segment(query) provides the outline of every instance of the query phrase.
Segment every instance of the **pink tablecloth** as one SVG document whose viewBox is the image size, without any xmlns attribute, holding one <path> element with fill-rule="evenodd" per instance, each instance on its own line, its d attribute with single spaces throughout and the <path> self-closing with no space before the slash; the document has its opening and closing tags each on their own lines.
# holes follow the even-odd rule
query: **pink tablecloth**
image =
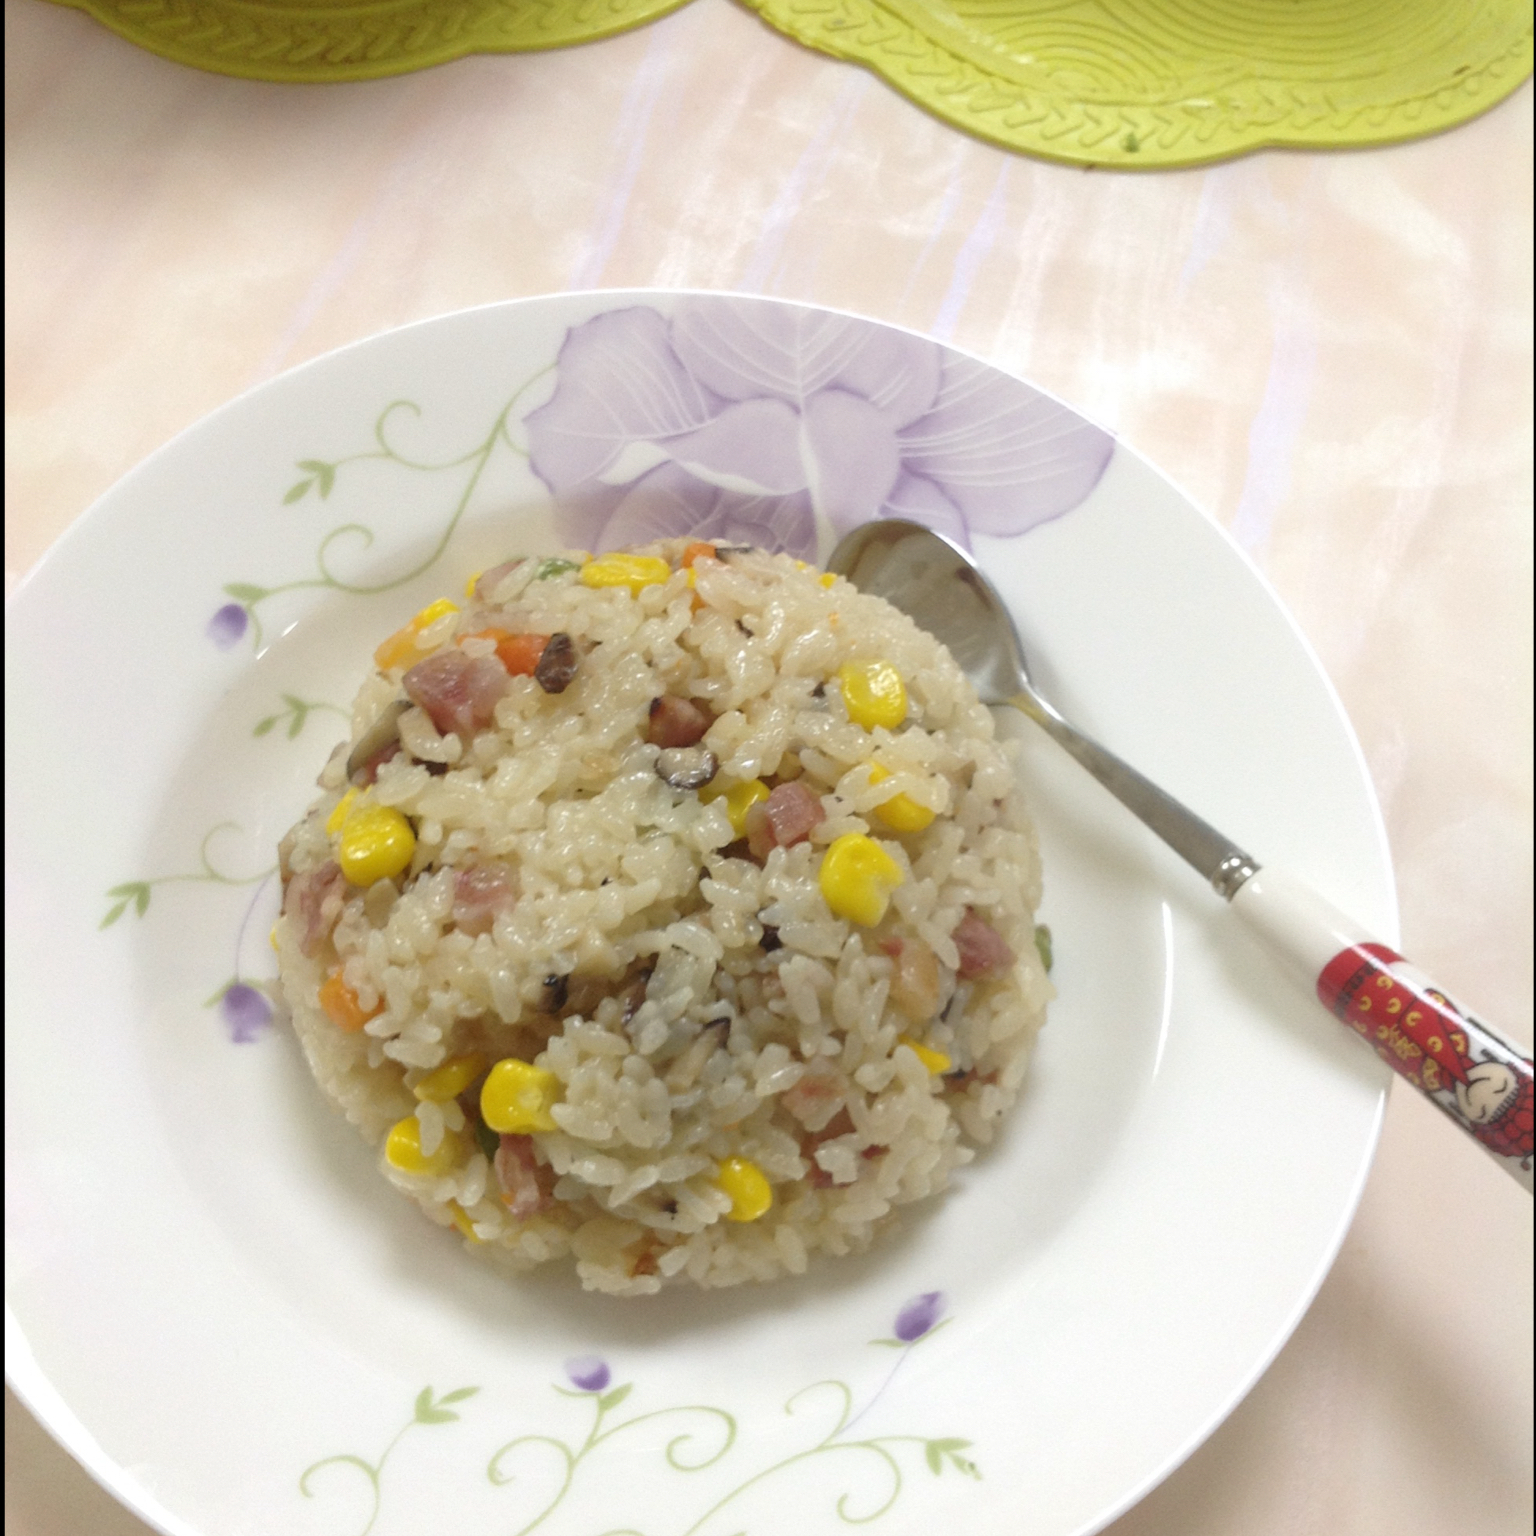
<svg viewBox="0 0 1536 1536">
<path fill-rule="evenodd" d="M 1531 623 L 1532 327 L 1531 88 L 1451 134 L 1371 154 L 1263 154 L 1206 170 L 1130 177 L 1016 159 L 945 129 L 862 72 L 797 48 L 724 0 L 701 0 L 644 31 L 562 53 L 475 59 L 398 80 L 346 87 L 271 87 L 196 74 L 138 52 L 71 10 L 7 0 L 7 582 L 11 586 L 92 501 L 145 453 L 242 389 L 326 349 L 400 322 L 503 297 L 591 286 L 665 285 L 761 291 L 843 307 L 931 332 L 1030 377 L 1119 432 L 1231 528 L 1295 612 L 1351 712 L 1384 808 L 1398 871 L 1406 952 L 1524 1041 L 1531 1035 Z M 1246 1401 L 1181 1470 L 1111 1529 L 1121 1536 L 1524 1536 L 1532 1525 L 1532 1201 L 1409 1092 L 1393 1090 L 1377 1165 L 1340 1259 L 1292 1341 Z M 7 1398 L 6 1529 L 18 1536 L 142 1536 L 147 1527 L 116 1506 Z"/>
</svg>

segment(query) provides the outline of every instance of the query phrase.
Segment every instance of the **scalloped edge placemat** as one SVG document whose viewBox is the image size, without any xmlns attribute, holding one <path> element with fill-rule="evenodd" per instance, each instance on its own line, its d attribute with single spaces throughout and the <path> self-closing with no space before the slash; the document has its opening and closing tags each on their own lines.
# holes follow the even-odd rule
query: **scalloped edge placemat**
<svg viewBox="0 0 1536 1536">
<path fill-rule="evenodd" d="M 1408 140 L 1452 127 L 1491 107 L 1518 87 L 1532 72 L 1533 23 L 1528 0 L 996 0 L 741 0 L 771 24 L 817 50 L 867 66 L 908 97 L 947 122 L 1000 146 L 1068 163 L 1126 168 L 1169 168 L 1223 159 L 1264 147 L 1351 149 Z"/>
<path fill-rule="evenodd" d="M 1011 150 L 1079 165 L 1146 169 L 1196 165 L 1267 147 L 1344 149 L 1398 142 L 1452 127 L 1486 110 L 1517 88 L 1532 71 L 1533 30 L 1530 0 L 1284 0 L 1151 0 L 741 0 L 772 26 L 813 49 L 866 66 L 920 106 L 959 129 Z M 688 0 L 370 0 L 349 4 L 297 0 L 56 0 L 83 10 L 128 40 L 182 64 L 268 82 L 338 82 L 404 73 L 474 53 L 552 49 L 613 35 L 676 10 Z"/>
<path fill-rule="evenodd" d="M 478 53 L 538 51 L 596 40 L 640 26 L 682 7 L 689 0 L 364 0 L 361 4 L 268 0 L 54 0 L 85 12 L 130 42 L 176 62 L 227 75 L 273 82 L 332 83 L 399 75 Z"/>
</svg>

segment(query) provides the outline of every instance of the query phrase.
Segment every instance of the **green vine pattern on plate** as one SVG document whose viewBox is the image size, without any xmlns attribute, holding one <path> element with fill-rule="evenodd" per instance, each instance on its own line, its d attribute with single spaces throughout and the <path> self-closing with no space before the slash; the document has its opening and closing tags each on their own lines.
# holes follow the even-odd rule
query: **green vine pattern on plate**
<svg viewBox="0 0 1536 1536">
<path fill-rule="evenodd" d="M 114 926 L 131 908 L 135 916 L 142 917 L 149 911 L 152 891 L 157 886 L 173 883 L 214 883 L 233 887 L 255 884 L 270 876 L 276 866 L 270 866 L 250 876 L 233 876 L 214 864 L 209 852 L 209 844 L 221 831 L 242 831 L 238 823 L 226 820 L 212 828 L 203 838 L 199 851 L 200 869 L 141 880 L 130 880 L 109 888 L 105 894 L 109 908 L 97 927 L 103 929 Z M 255 723 L 251 734 L 257 738 L 264 737 L 286 721 L 286 739 L 293 740 L 299 737 L 313 712 L 327 712 L 349 719 L 345 708 L 323 701 L 308 701 L 284 692 L 281 707 Z M 222 988 L 205 1006 L 211 1006 L 223 996 Z M 238 981 L 237 977 L 225 987 Z"/>
<path fill-rule="evenodd" d="M 381 1500 L 381 1483 L 385 1464 L 405 1434 L 419 1425 L 435 1425 L 457 1421 L 460 1415 L 445 1405 L 466 1400 L 480 1391 L 478 1387 L 464 1387 L 448 1392 L 439 1400 L 428 1385 L 417 1395 L 412 1416 L 390 1440 L 375 1463 L 354 1454 L 346 1453 L 325 1458 L 306 1469 L 299 1479 L 300 1492 L 307 1498 L 315 1497 L 311 1482 L 315 1474 L 330 1466 L 351 1466 L 360 1471 L 367 1480 L 371 1495 L 371 1507 L 367 1522 L 356 1536 L 368 1536 L 378 1518 Z"/>
<path fill-rule="evenodd" d="M 898 1503 L 906 1482 L 902 1452 L 920 1447 L 922 1464 L 936 1478 L 949 1469 L 972 1481 L 981 1479 L 980 1467 L 966 1454 L 972 1444 L 967 1438 L 896 1434 L 855 1437 L 849 1433 L 887 1392 L 910 1351 L 945 1326 L 943 1293 L 932 1292 L 913 1298 L 898 1312 L 894 1337 L 870 1343 L 899 1350 L 900 1356 L 861 1410 L 854 1412 L 854 1391 L 838 1379 L 818 1380 L 792 1394 L 782 1409 L 790 1418 L 807 1418 L 823 1400 L 834 1407 L 833 1426 L 803 1448 L 745 1472 L 688 1524 L 668 1526 L 675 1536 L 699 1536 L 750 1491 L 817 1458 L 848 1453 L 864 1457 L 881 1475 L 881 1485 L 861 1502 L 850 1488 L 835 1499 L 834 1512 L 845 1525 L 865 1525 L 879 1520 Z M 619 1435 L 645 1424 L 669 1418 L 681 1420 L 678 1431 L 664 1445 L 664 1461 L 676 1472 L 692 1475 L 723 1464 L 738 1444 L 738 1417 L 721 1408 L 697 1403 L 658 1408 L 616 1417 L 635 1389 L 632 1381 L 614 1386 L 608 1363 L 593 1356 L 565 1362 L 570 1387 L 551 1383 L 554 1393 L 591 1404 L 591 1422 L 578 1442 L 544 1431 L 523 1433 L 502 1444 L 490 1457 L 485 1473 L 493 1487 L 508 1487 L 521 1480 L 516 1466 L 522 1452 L 538 1447 L 553 1453 L 561 1474 L 552 1495 L 508 1536 L 532 1536 L 557 1513 L 576 1484 L 579 1472 Z M 329 1456 L 306 1468 L 298 1483 L 305 1498 L 316 1497 L 315 1475 L 328 1467 L 352 1466 L 366 1478 L 370 1497 L 366 1525 L 343 1536 L 370 1536 L 382 1509 L 385 1464 L 403 1435 L 417 1424 L 444 1423 L 459 1417 L 441 1405 L 466 1399 L 479 1389 L 464 1387 L 437 1400 L 427 1387 L 417 1397 L 412 1418 L 396 1433 L 375 1462 L 351 1453 Z M 606 1529 L 599 1536 L 663 1536 L 628 1525 Z M 745 1527 L 730 1536 L 747 1536 Z"/>
<path fill-rule="evenodd" d="M 374 544 L 374 531 L 362 522 L 347 522 L 332 528 L 323 536 L 315 554 L 315 573 L 268 585 L 247 581 L 229 581 L 222 590 L 233 601 L 218 610 L 208 628 L 217 644 L 233 645 L 249 630 L 254 650 L 261 651 L 264 633 L 259 610 L 275 596 L 303 589 L 327 589 L 348 595 L 370 596 L 400 588 L 432 568 L 443 555 L 496 450 L 501 446 L 526 459 L 528 450 L 510 435 L 510 417 L 529 389 L 551 371 L 553 363 L 529 377 L 507 400 L 484 437 L 463 453 L 441 461 L 422 461 L 403 452 L 391 439 L 392 424 L 401 412 L 420 419 L 423 413 L 418 402 L 399 398 L 386 405 L 374 422 L 374 447 L 333 460 L 308 458 L 295 461 L 300 474 L 282 498 L 285 505 L 298 504 L 314 493 L 317 502 L 328 500 L 345 466 L 368 461 L 383 461 L 421 473 L 440 474 L 462 469 L 468 472 L 435 544 L 422 560 L 402 574 L 374 583 L 349 580 L 337 573 L 331 561 L 334 546 L 343 541 L 354 542 L 361 552 Z"/>
<path fill-rule="evenodd" d="M 515 1536 L 527 1536 L 541 1526 L 566 1498 L 581 1464 L 592 1452 L 615 1435 L 649 1421 L 671 1415 L 702 1415 L 713 1419 L 724 1429 L 719 1448 L 695 1461 L 683 1459 L 685 1449 L 696 1438 L 693 1432 L 680 1433 L 668 1443 L 665 1454 L 668 1465 L 681 1472 L 701 1471 L 716 1464 L 733 1446 L 737 1432 L 736 1418 L 721 1409 L 696 1404 L 653 1410 L 603 1428 L 605 1419 L 627 1399 L 634 1387 L 631 1382 L 603 1391 L 596 1387 L 574 1391 L 555 1385 L 553 1389 L 565 1397 L 588 1398 L 594 1406 L 593 1424 L 577 1450 L 552 1435 L 529 1433 L 509 1441 L 493 1454 L 486 1472 L 493 1485 L 504 1486 L 516 1481 L 516 1474 L 507 1470 L 506 1464 L 522 1446 L 539 1444 L 553 1448 L 563 1459 L 564 1475 L 552 1499 L 535 1517 L 520 1527 Z M 608 1379 L 607 1366 L 590 1361 L 605 1386 Z M 579 1368 L 571 1372 L 574 1380 L 580 1380 Z"/>
<path fill-rule="evenodd" d="M 209 846 L 221 832 L 243 830 L 237 822 L 224 821 L 211 828 L 202 840 L 199 849 L 199 866 L 196 870 L 124 882 L 106 891 L 109 909 L 98 925 L 100 929 L 111 927 L 131 908 L 136 916 L 143 917 L 149 911 L 152 889 L 164 885 L 178 883 L 211 883 L 234 887 L 257 884 L 270 876 L 275 866 L 269 866 L 251 875 L 234 875 L 220 869 L 213 861 Z"/>
<path fill-rule="evenodd" d="M 326 712 L 335 714 L 346 720 L 350 719 L 349 712 L 343 707 L 323 701 L 305 701 L 290 693 L 282 693 L 282 705 L 277 711 L 259 720 L 253 728 L 252 735 L 258 738 L 265 736 L 286 720 L 286 735 L 289 740 L 295 739 L 301 734 L 311 714 L 317 712 Z"/>
</svg>

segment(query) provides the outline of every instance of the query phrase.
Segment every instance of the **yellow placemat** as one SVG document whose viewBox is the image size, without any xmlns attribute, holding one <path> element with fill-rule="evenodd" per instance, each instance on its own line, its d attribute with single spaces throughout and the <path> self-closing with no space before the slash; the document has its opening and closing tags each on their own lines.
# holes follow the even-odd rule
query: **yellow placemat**
<svg viewBox="0 0 1536 1536">
<path fill-rule="evenodd" d="M 550 49 L 601 38 L 645 23 L 680 7 L 688 0 L 354 0 L 348 4 L 330 0 L 58 0 L 82 9 L 128 40 L 178 62 L 229 75 L 281 82 L 336 82 L 400 74 L 475 53 Z"/>
<path fill-rule="evenodd" d="M 813 48 L 868 67 L 945 122 L 1010 149 L 1086 165 L 1150 168 L 1197 164 L 1268 145 L 1319 148 L 1359 147 L 1413 138 L 1463 122 L 1518 87 L 1532 69 L 1532 0 L 742 0 L 772 25 Z M 229 0 L 59 0 L 84 9 L 125 38 L 179 62 L 228 74 L 280 81 L 345 81 L 401 73 L 473 53 L 551 48 L 608 36 L 675 10 L 687 0 Z"/>
<path fill-rule="evenodd" d="M 1190 165 L 1272 145 L 1317 148 L 1357 147 L 1414 138 L 1462 122 L 1494 104 L 1519 85 L 1532 69 L 1532 11 L 1529 0 L 743 0 L 773 25 L 814 48 L 868 66 L 913 100 L 960 128 L 1009 148 L 1065 161 L 1122 168 Z"/>
</svg>

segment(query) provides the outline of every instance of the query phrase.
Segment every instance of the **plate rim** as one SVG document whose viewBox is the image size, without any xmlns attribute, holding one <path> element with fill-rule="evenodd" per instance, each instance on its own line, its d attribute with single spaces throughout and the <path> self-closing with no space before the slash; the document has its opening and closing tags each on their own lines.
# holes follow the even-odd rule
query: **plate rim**
<svg viewBox="0 0 1536 1536">
<path fill-rule="evenodd" d="M 131 467 L 71 522 L 22 578 L 6 602 L 7 624 L 23 607 L 41 574 L 94 532 L 102 516 L 132 516 L 112 513 L 109 504 L 131 483 L 215 419 L 244 408 L 254 396 L 284 387 L 296 376 L 389 337 L 487 313 L 577 300 L 601 313 L 603 301 L 643 303 L 649 300 L 731 299 L 842 317 L 939 344 L 951 353 L 1023 382 L 1095 426 L 1091 415 L 995 361 L 908 326 L 836 306 L 727 290 L 626 287 L 555 292 L 468 306 L 369 333 L 254 384 L 191 423 Z M 6 1297 L 7 1383 L 40 1424 L 105 1490 L 165 1536 L 200 1536 L 198 1531 L 161 1507 L 151 1492 L 106 1453 L 38 1365 L 25 1331 Z M 1188 1459 L 1233 1412 L 1291 1338 L 1332 1267 L 1355 1216 L 1378 1146 L 1387 1097 L 1383 1078 L 1348 1193 L 1308 1282 L 1286 1313 L 1261 1359 L 1158 1467 L 1106 1511 L 1079 1528 L 1076 1536 L 1092 1536 L 1130 1509 Z M 1337 690 L 1309 640 L 1258 564 L 1215 517 L 1151 459 L 1111 431 L 1117 448 L 1168 485 L 1186 512 L 1194 513 L 1258 585 L 1323 691 L 1333 723 L 1343 729 L 1352 765 L 1370 812 L 1370 832 L 1390 909 L 1390 922 L 1378 924 L 1395 943 L 1400 921 L 1397 891 L 1383 813 L 1363 751 Z"/>
</svg>

